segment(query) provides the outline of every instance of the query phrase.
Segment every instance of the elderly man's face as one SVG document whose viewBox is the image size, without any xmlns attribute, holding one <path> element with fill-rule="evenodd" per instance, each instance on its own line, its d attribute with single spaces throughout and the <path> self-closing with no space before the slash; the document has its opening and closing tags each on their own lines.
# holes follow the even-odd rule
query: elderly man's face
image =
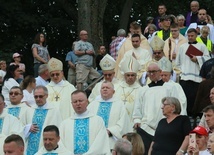
<svg viewBox="0 0 214 155">
<path fill-rule="evenodd" d="M 9 93 L 10 102 L 15 105 L 19 104 L 19 102 L 20 104 L 23 97 L 23 95 L 20 89 L 11 89 Z"/>
<path fill-rule="evenodd" d="M 34 93 L 34 97 L 37 105 L 39 106 L 43 106 L 46 102 L 46 100 L 48 96 L 44 91 L 43 89 L 35 89 Z"/>
<path fill-rule="evenodd" d="M 197 12 L 199 8 L 199 4 L 197 2 L 193 2 L 190 4 L 190 8 L 193 13 Z"/>
<path fill-rule="evenodd" d="M 163 51 L 161 50 L 157 50 L 153 51 L 153 58 L 157 61 L 159 61 L 163 56 Z"/>
<path fill-rule="evenodd" d="M 124 76 L 125 80 L 128 85 L 133 85 L 134 84 L 136 80 L 137 74 L 133 72 L 127 72 L 129 73 L 125 73 Z"/>
<path fill-rule="evenodd" d="M 160 68 L 156 65 L 152 64 L 150 65 L 149 66 L 147 70 L 148 77 L 149 77 L 151 81 L 156 81 L 160 80 L 161 76 L 160 77 L 161 72 Z"/>
<path fill-rule="evenodd" d="M 113 82 L 112 81 L 114 77 L 115 73 L 114 71 L 113 71 L 103 71 L 103 73 L 105 81 Z"/>
<path fill-rule="evenodd" d="M 52 81 L 57 84 L 58 83 L 63 79 L 63 75 L 64 76 L 62 71 L 53 71 L 50 73 L 51 81 Z"/>
</svg>

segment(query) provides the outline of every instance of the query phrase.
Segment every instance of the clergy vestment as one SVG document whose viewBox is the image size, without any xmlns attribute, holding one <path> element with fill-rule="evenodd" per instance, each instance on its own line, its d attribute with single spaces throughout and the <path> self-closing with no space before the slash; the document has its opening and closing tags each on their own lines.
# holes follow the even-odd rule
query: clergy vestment
<svg viewBox="0 0 214 155">
<path fill-rule="evenodd" d="M 58 147 L 55 149 L 51 151 L 47 151 L 43 145 L 40 149 L 35 155 L 73 155 L 73 153 L 64 147 L 64 145 L 60 142 L 58 142 Z"/>
<path fill-rule="evenodd" d="M 56 84 L 53 82 L 52 81 L 46 86 L 48 90 L 48 95 L 47 102 L 54 105 L 59 108 L 60 112 L 62 116 L 63 121 L 64 120 L 69 117 L 73 114 L 73 109 L 71 105 L 71 94 L 76 88 L 71 84 L 67 81 L 66 80 L 62 80 L 62 81 L 57 84 Z"/>
<path fill-rule="evenodd" d="M 43 138 L 42 133 L 44 128 L 49 125 L 55 125 L 59 127 L 62 121 L 61 115 L 58 108 L 55 107 L 51 104 L 46 103 L 46 104 L 41 107 L 36 106 L 32 107 L 32 110 L 28 111 L 25 113 L 25 117 L 23 117 L 22 122 L 24 122 L 24 125 L 26 125 L 25 130 L 25 136 L 27 137 L 26 144 L 26 155 L 34 155 L 43 144 Z M 35 124 L 39 127 L 39 131 L 35 133 L 33 133 L 29 132 L 31 124 Z"/>
<path fill-rule="evenodd" d="M 120 62 L 123 58 L 125 53 L 130 50 L 133 49 L 131 38 L 131 34 L 123 43 L 121 47 L 118 52 L 118 56 L 116 62 L 115 71 L 115 75 L 117 78 L 117 74 L 119 73 L 119 66 Z M 141 34 L 141 42 L 140 46 L 144 49 L 145 49 L 152 53 L 152 51 L 147 39 Z"/>
<path fill-rule="evenodd" d="M 164 47 L 163 50 L 165 55 L 168 59 L 173 60 L 172 55 L 173 57 L 173 53 L 175 53 L 177 57 L 178 53 L 178 50 L 181 45 L 188 42 L 187 40 L 183 35 L 179 34 L 179 37 L 175 39 L 171 37 L 166 40 L 165 41 Z M 170 59 L 169 57 L 170 55 Z M 169 41 L 170 40 L 172 41 Z"/>
<path fill-rule="evenodd" d="M 164 97 L 177 97 L 177 94 L 173 85 L 167 82 L 166 81 L 163 85 L 159 84 L 156 87 L 155 84 L 153 81 L 154 85 L 152 87 L 148 85 L 141 87 L 141 91 L 140 89 L 138 96 L 140 96 L 139 98 L 135 98 L 135 105 L 133 115 L 134 123 L 141 123 L 141 127 L 144 131 L 153 136 L 154 136 L 155 131 L 159 121 L 164 117 L 162 113 L 162 108 L 161 110 L 162 104 L 162 102 L 161 102 Z"/>
<path fill-rule="evenodd" d="M 190 44 L 186 43 L 184 43 L 184 44 L 180 46 L 178 54 L 176 58 L 176 65 L 181 71 L 181 80 L 191 80 L 195 82 L 199 83 L 203 80 L 202 79 L 199 75 L 200 71 L 200 69 L 203 63 L 209 59 L 210 59 L 209 53 L 205 45 L 201 43 L 191 44 L 191 45 L 195 47 L 202 52 L 203 52 L 203 55 L 201 56 L 196 56 L 198 63 L 191 61 L 190 57 L 186 55 L 186 52 Z"/>
<path fill-rule="evenodd" d="M 25 115 L 26 111 L 28 111 L 32 109 L 29 107 L 24 103 L 21 103 L 17 105 L 10 104 L 4 109 L 8 112 L 7 113 L 12 115 L 17 118 L 18 118 L 23 124 L 22 119 Z"/>
<path fill-rule="evenodd" d="M 89 103 L 97 99 L 95 98 L 100 95 L 100 92 L 102 84 L 104 81 L 103 79 L 102 81 L 98 82 L 92 90 L 92 91 L 89 97 L 88 98 Z M 115 78 L 114 77 L 111 83 L 114 85 L 114 89 L 116 92 L 119 85 L 119 80 L 118 80 Z"/>
<path fill-rule="evenodd" d="M 208 36 L 208 40 L 209 38 L 212 42 L 213 44 L 214 42 L 214 26 L 211 24 L 206 24 L 204 21 L 204 25 L 203 25 L 196 23 L 191 23 L 188 28 L 185 34 L 185 37 L 187 37 L 187 33 L 190 28 L 195 28 L 193 29 L 200 28 L 200 31 L 202 27 L 206 25 L 207 26 L 209 27 L 210 31 L 209 35 Z"/>
<path fill-rule="evenodd" d="M 132 128 L 130 120 L 129 120 L 127 112 L 123 102 L 119 99 L 117 99 L 117 97 L 112 98 L 108 100 L 103 100 L 101 97 L 96 100 L 95 100 L 88 105 L 88 109 L 99 116 L 102 117 L 105 123 L 105 126 L 107 130 L 109 130 L 112 135 L 113 136 L 109 137 L 110 148 L 113 149 L 116 141 L 116 139 L 122 138 L 123 135 L 127 133 L 132 131 Z"/>
<path fill-rule="evenodd" d="M 24 128 L 21 122 L 15 117 L 9 114 L 8 114 L 6 109 L 4 109 L 2 113 L 0 115 L 0 134 L 2 134 L 6 136 L 8 136 L 12 134 L 18 134 L 23 137 L 23 130 Z"/>
<path fill-rule="evenodd" d="M 65 147 L 75 154 L 90 155 L 105 155 L 110 153 L 110 150 L 108 137 L 106 129 L 103 122 L 102 118 L 99 117 L 87 110 L 87 111 L 82 114 L 75 114 L 61 123 L 60 130 L 60 134 L 61 140 Z"/>
<path fill-rule="evenodd" d="M 6 137 L 12 134 L 17 134 L 21 136 L 22 137 L 24 136 L 23 132 L 24 128 L 21 122 L 15 117 L 9 114 L 8 114 L 6 109 L 4 109 L 2 113 L 0 115 L 0 146 L 2 149 L 0 149 L 0 154 L 4 154 L 1 152 L 3 151 L 3 147 L 4 141 Z"/>
<path fill-rule="evenodd" d="M 114 95 L 117 98 L 121 99 L 123 102 L 123 103 L 125 106 L 132 125 L 131 126 L 135 125 L 133 123 L 133 119 L 132 117 L 134 108 L 134 104 L 135 98 L 138 98 L 139 93 L 138 93 L 141 87 L 139 83 L 137 82 L 136 81 L 133 85 L 129 85 L 124 81 L 122 81 L 122 83 L 121 81 L 117 90 Z"/>
<path fill-rule="evenodd" d="M 176 98 L 180 101 L 181 111 L 180 115 L 187 115 L 186 109 L 187 107 L 187 99 L 185 94 L 180 84 L 173 81 L 174 80 L 169 80 L 168 82 L 173 85 L 175 86 L 175 90 L 177 93 L 177 94 Z"/>
<path fill-rule="evenodd" d="M 126 57 L 131 57 L 131 56 L 135 57 L 135 58 L 138 62 L 140 65 L 139 71 L 140 70 L 146 69 L 145 68 L 145 64 L 152 60 L 151 53 L 147 50 L 146 50 L 141 47 L 137 47 L 139 48 L 134 48 L 130 50 L 125 53 L 123 58 L 122 59 L 120 63 L 123 61 L 124 61 L 128 58 Z M 124 77 L 121 73 L 119 68 L 118 71 L 120 72 L 117 72 L 117 78 L 120 79 L 124 79 Z M 121 67 L 121 64 L 119 64 L 119 67 Z"/>
</svg>

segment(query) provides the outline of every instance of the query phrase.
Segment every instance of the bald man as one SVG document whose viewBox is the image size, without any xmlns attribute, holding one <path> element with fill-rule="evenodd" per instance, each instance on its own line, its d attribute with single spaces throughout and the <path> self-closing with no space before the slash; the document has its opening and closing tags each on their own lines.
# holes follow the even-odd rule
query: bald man
<svg viewBox="0 0 214 155">
<path fill-rule="evenodd" d="M 74 49 L 75 53 L 78 57 L 76 63 L 76 78 L 77 88 L 78 90 L 82 90 L 83 88 L 83 83 L 87 82 L 88 78 L 88 77 L 92 80 L 98 79 L 100 75 L 93 67 L 93 57 L 95 53 L 94 50 L 93 45 L 87 41 L 88 39 L 88 35 L 87 31 L 83 30 L 81 31 L 80 32 L 80 39 L 75 45 Z"/>
</svg>

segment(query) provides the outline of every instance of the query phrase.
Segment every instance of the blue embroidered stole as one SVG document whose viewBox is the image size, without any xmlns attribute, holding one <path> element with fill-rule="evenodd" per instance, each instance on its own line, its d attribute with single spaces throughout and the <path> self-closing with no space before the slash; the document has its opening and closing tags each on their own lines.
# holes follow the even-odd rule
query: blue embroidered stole
<svg viewBox="0 0 214 155">
<path fill-rule="evenodd" d="M 39 147 L 40 139 L 42 131 L 43 123 L 44 125 L 45 120 L 48 110 L 49 109 L 35 109 L 35 110 L 32 122 L 34 123 L 32 124 L 35 124 L 39 127 L 39 131 L 35 133 L 30 133 L 28 140 L 27 153 L 27 155 L 33 155 L 38 151 Z"/>
<path fill-rule="evenodd" d="M 19 114 L 20 114 L 21 107 L 10 107 L 12 108 L 8 108 L 8 114 L 10 114 L 17 118 L 19 118 Z"/>
<path fill-rule="evenodd" d="M 82 154 L 87 152 L 89 148 L 89 118 L 85 118 L 83 119 L 75 119 L 74 122 L 74 130 L 73 128 L 74 134 L 74 154 Z"/>
<path fill-rule="evenodd" d="M 46 154 L 42 154 L 45 155 L 58 155 L 58 153 L 44 153 Z"/>
<path fill-rule="evenodd" d="M 4 119 L 2 118 L 0 118 L 0 135 L 2 132 Z"/>
<path fill-rule="evenodd" d="M 97 113 L 98 116 L 102 117 L 102 118 L 104 121 L 106 129 L 108 126 L 109 118 L 112 105 L 112 102 L 100 102 L 100 103 Z"/>
</svg>

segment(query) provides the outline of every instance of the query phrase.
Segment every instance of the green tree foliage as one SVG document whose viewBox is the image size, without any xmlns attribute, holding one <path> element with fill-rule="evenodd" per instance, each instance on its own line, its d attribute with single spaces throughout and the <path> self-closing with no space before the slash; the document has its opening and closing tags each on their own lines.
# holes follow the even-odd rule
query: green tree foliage
<svg viewBox="0 0 214 155">
<path fill-rule="evenodd" d="M 78 0 L 0 0 L 0 59 L 4 59 L 11 62 L 12 53 L 19 52 L 23 55 L 23 61 L 28 68 L 27 73 L 32 75 L 32 69 L 33 61 L 31 47 L 36 33 L 42 31 L 47 35 L 48 47 L 51 56 L 64 60 L 67 52 L 71 49 L 71 45 L 78 37 L 78 19 L 82 19 L 78 15 L 78 11 L 85 8 L 78 8 Z M 142 29 L 144 29 L 146 25 L 145 20 L 147 16 L 157 16 L 157 8 L 160 3 L 167 5 L 167 13 L 176 15 L 181 14 L 185 15 L 189 9 L 190 0 L 152 0 L 148 1 L 140 0 L 134 0 L 132 7 L 123 5 L 129 0 L 107 0 L 104 16 L 96 19 L 103 19 L 103 22 L 99 22 L 103 25 L 103 37 L 101 32 L 99 38 L 99 40 L 91 38 L 93 43 L 98 42 L 97 45 L 101 44 L 100 40 L 103 40 L 107 48 L 111 40 L 111 36 L 115 36 L 117 31 L 122 23 L 121 19 L 128 18 L 128 22 L 137 21 L 142 24 Z M 214 6 L 214 1 L 210 0 L 198 0 L 201 7 L 207 9 L 209 14 L 213 17 L 214 13 L 212 9 Z M 131 8 L 129 16 L 122 14 L 123 10 L 129 8 Z M 95 1 L 91 7 L 96 13 L 96 6 L 100 7 Z M 124 24 L 123 27 L 128 29 L 128 24 Z M 96 32 L 96 29 L 90 32 Z M 105 6 L 105 3 L 101 4 Z"/>
</svg>

